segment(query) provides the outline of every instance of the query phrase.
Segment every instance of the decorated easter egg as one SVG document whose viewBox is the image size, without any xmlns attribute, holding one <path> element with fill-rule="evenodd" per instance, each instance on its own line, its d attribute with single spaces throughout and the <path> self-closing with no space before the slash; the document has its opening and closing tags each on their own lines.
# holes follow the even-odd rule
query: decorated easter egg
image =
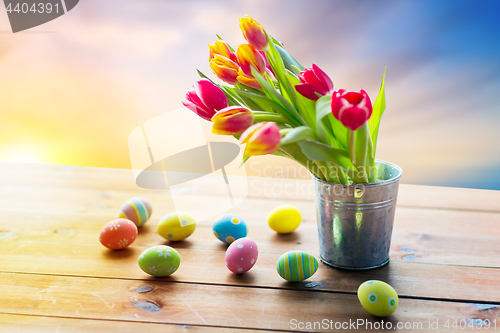
<svg viewBox="0 0 500 333">
<path fill-rule="evenodd" d="M 184 239 L 191 235 L 194 231 L 196 227 L 196 223 L 194 219 L 190 214 L 181 211 L 171 213 L 162 218 L 162 219 L 158 225 L 157 228 L 158 233 L 164 238 L 173 241 L 179 241 Z"/>
<path fill-rule="evenodd" d="M 398 296 L 395 290 L 388 284 L 384 282 L 375 280 L 363 282 L 358 289 L 357 295 L 360 302 L 364 309 L 375 316 L 384 317 L 390 315 L 397 309 L 399 302 Z"/>
<path fill-rule="evenodd" d="M 240 238 L 231 243 L 226 252 L 225 260 L 227 268 L 232 272 L 236 274 L 241 274 L 246 272 L 251 269 L 254 265 L 257 259 L 258 255 L 258 250 L 257 245 L 254 241 L 249 238 Z"/>
<path fill-rule="evenodd" d="M 152 207 L 150 202 L 145 198 L 139 197 L 135 197 L 126 201 L 122 206 L 119 213 L 119 217 L 128 219 L 135 223 L 139 227 L 146 223 L 150 217 L 152 213 Z"/>
<path fill-rule="evenodd" d="M 99 240 L 101 244 L 110 249 L 115 250 L 119 250 L 127 247 L 136 239 L 138 232 L 137 226 L 131 221 L 127 219 L 116 219 L 106 224 L 101 230 Z"/>
<path fill-rule="evenodd" d="M 284 234 L 292 232 L 297 229 L 300 224 L 302 220 L 301 214 L 297 207 L 292 205 L 286 204 L 275 207 L 269 214 L 268 217 L 268 224 L 270 228 L 280 234 Z"/>
<path fill-rule="evenodd" d="M 240 238 L 247 237 L 248 229 L 245 221 L 238 216 L 234 214 L 222 214 L 215 219 L 212 226 L 213 232 L 216 237 L 223 242 L 229 244 Z"/>
<path fill-rule="evenodd" d="M 160 245 L 149 248 L 142 252 L 138 259 L 138 263 L 141 269 L 146 273 L 156 277 L 164 277 L 172 274 L 179 268 L 180 262 L 180 256 L 178 252 L 173 248 L 168 246 Z"/>
<path fill-rule="evenodd" d="M 301 251 L 289 251 L 281 256 L 278 261 L 276 267 L 279 275 L 284 279 L 291 282 L 297 282 L 302 281 L 310 277 L 317 271 L 318 267 L 318 263 L 317 259 L 313 256 L 305 252 Z"/>
</svg>

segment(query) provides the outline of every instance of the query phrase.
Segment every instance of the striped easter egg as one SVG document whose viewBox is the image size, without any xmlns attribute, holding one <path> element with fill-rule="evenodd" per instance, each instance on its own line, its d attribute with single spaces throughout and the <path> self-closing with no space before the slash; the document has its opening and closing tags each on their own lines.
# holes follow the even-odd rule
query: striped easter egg
<svg viewBox="0 0 500 333">
<path fill-rule="evenodd" d="M 139 197 L 135 197 L 126 201 L 122 206 L 119 213 L 119 218 L 125 218 L 130 220 L 134 222 L 138 228 L 145 224 L 150 217 L 152 213 L 152 207 L 150 201 L 145 198 Z"/>
<path fill-rule="evenodd" d="M 276 267 L 279 275 L 284 279 L 291 282 L 297 282 L 302 281 L 310 277 L 317 271 L 318 267 L 318 263 L 317 259 L 313 256 L 305 252 L 301 251 L 289 251 L 281 256 L 278 261 Z"/>
</svg>

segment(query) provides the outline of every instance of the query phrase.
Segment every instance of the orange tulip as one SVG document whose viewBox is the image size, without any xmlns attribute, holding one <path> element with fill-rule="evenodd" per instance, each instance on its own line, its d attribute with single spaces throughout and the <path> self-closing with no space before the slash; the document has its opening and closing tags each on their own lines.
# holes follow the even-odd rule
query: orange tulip
<svg viewBox="0 0 500 333">
<path fill-rule="evenodd" d="M 225 135 L 238 135 L 242 133 L 251 126 L 253 122 L 255 117 L 251 111 L 244 107 L 238 106 L 232 106 L 221 110 L 215 114 L 212 118 L 213 126 L 212 131 L 214 134 Z"/>
<path fill-rule="evenodd" d="M 240 68 L 238 64 L 228 58 L 218 54 L 214 54 L 213 58 L 210 61 L 210 66 L 213 72 L 218 78 L 227 83 L 231 85 L 238 83 L 238 79 L 237 79 Z"/>
<path fill-rule="evenodd" d="M 262 88 L 259 82 L 255 78 L 246 76 L 241 69 L 238 71 L 237 81 L 245 85 L 256 89 L 260 89 Z"/>
<path fill-rule="evenodd" d="M 261 122 L 251 126 L 241 135 L 240 140 L 242 144 L 246 143 L 246 145 L 243 158 L 247 158 L 253 156 L 271 154 L 277 151 L 280 145 L 281 137 L 278 125 L 272 122 Z"/>
<path fill-rule="evenodd" d="M 267 51 L 269 48 L 269 43 L 265 32 L 263 28 L 259 23 L 249 16 L 245 14 L 245 17 L 239 19 L 240 27 L 243 33 L 244 37 L 250 45 L 252 45 L 256 49 L 262 51 Z"/>
<path fill-rule="evenodd" d="M 213 59 L 216 54 L 223 56 L 235 62 L 237 61 L 236 59 L 236 55 L 231 51 L 228 45 L 224 42 L 218 40 L 213 43 L 215 44 L 210 44 L 208 45 L 209 51 L 209 61 Z"/>
<path fill-rule="evenodd" d="M 240 44 L 236 52 L 237 59 L 243 73 L 248 77 L 253 78 L 251 70 L 252 66 L 262 75 L 266 72 L 266 62 L 264 56 L 257 50 L 252 46 L 248 44 Z"/>
</svg>

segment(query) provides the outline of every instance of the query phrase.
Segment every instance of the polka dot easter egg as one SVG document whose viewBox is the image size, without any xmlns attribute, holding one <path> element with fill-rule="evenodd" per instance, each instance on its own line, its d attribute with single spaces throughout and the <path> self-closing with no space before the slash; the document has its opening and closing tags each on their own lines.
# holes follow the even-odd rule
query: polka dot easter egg
<svg viewBox="0 0 500 333">
<path fill-rule="evenodd" d="M 222 214 L 215 219 L 212 226 L 213 232 L 216 237 L 223 242 L 229 244 L 240 238 L 247 237 L 248 229 L 245 221 L 238 216 L 234 214 Z"/>
<path fill-rule="evenodd" d="M 158 225 L 157 230 L 160 236 L 166 239 L 173 241 L 179 241 L 184 239 L 190 236 L 194 231 L 196 227 L 196 223 L 194 219 L 190 214 L 183 212 L 174 212 L 167 215 L 162 219 Z"/>
<path fill-rule="evenodd" d="M 399 299 L 395 290 L 388 284 L 384 282 L 375 280 L 363 282 L 358 289 L 357 295 L 360 302 L 364 309 L 375 316 L 384 317 L 393 313 L 397 308 L 399 304 Z"/>
<path fill-rule="evenodd" d="M 268 218 L 268 224 L 271 229 L 278 233 L 283 234 L 290 233 L 297 229 L 301 223 L 302 219 L 301 214 L 297 207 L 288 204 L 276 207 L 269 213 Z"/>
<path fill-rule="evenodd" d="M 146 273 L 156 277 L 163 277 L 168 276 L 174 273 L 179 268 L 180 264 L 180 256 L 178 252 L 173 248 L 168 246 L 161 245 L 152 247 L 146 250 L 139 256 L 138 261 L 139 267 Z"/>
<path fill-rule="evenodd" d="M 146 223 L 150 217 L 152 213 L 152 206 L 149 200 L 145 198 L 139 197 L 135 197 L 126 201 L 122 206 L 119 213 L 119 217 L 128 219 L 132 221 L 139 227 L 140 227 Z"/>
<path fill-rule="evenodd" d="M 118 250 L 123 249 L 129 246 L 136 239 L 138 232 L 137 226 L 131 221 L 126 219 L 116 219 L 106 224 L 103 228 L 100 233 L 99 241 L 106 247 L 113 250 Z"/>
<path fill-rule="evenodd" d="M 291 282 L 297 282 L 302 281 L 309 278 L 317 271 L 318 267 L 318 263 L 317 259 L 313 256 L 305 252 L 299 251 L 289 251 L 281 256 L 278 261 L 276 268 L 280 276 L 284 279 Z"/>
<path fill-rule="evenodd" d="M 254 241 L 249 238 L 240 238 L 231 243 L 226 252 L 225 261 L 226 259 L 226 265 L 230 271 L 236 274 L 242 274 L 250 270 L 254 266 L 258 256 L 258 250 L 257 245 Z"/>
</svg>

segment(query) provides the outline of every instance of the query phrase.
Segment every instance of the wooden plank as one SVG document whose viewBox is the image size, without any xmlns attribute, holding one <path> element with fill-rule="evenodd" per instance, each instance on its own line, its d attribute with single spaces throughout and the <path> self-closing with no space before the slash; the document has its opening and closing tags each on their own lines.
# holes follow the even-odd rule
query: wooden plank
<svg viewBox="0 0 500 333">
<path fill-rule="evenodd" d="M 0 184 L 5 185 L 58 186 L 76 188 L 93 188 L 103 190 L 111 189 L 118 190 L 129 190 L 141 195 L 158 192 L 154 190 L 146 190 L 136 186 L 131 170 L 45 165 L 35 165 L 0 163 Z M 399 205 L 411 207 L 429 207 L 439 209 L 447 209 L 493 211 L 500 212 L 500 191 L 455 188 L 401 184 L 398 199 Z M 249 197 L 271 198 L 285 200 L 293 199 L 313 201 L 314 194 L 311 188 L 312 184 L 310 180 L 278 178 L 264 178 L 248 177 Z M 186 189 L 194 192 L 216 195 L 219 188 L 208 177 L 204 186 Z"/>
<path fill-rule="evenodd" d="M 371 279 L 383 280 L 392 285 L 401 296 L 456 300 L 466 300 L 500 302 L 500 290 L 496 287 L 500 278 L 500 269 L 438 265 L 429 265 L 395 260 L 383 268 L 367 271 L 350 271 L 334 269 L 322 264 L 316 274 L 308 280 L 301 283 L 287 283 L 276 273 L 276 263 L 280 254 L 260 254 L 257 263 L 251 271 L 243 275 L 235 275 L 225 268 L 225 253 L 221 251 L 207 251 L 177 248 L 181 256 L 181 266 L 175 274 L 166 280 L 182 283 L 196 283 L 241 286 L 255 286 L 272 288 L 345 292 L 355 294 L 360 284 Z M 137 259 L 145 248 L 133 246 L 121 251 L 111 251 L 96 245 L 52 244 L 37 242 L 3 241 L 2 246 L 2 255 L 0 259 L 0 271 L 9 272 L 131 279 L 140 280 L 150 277 L 137 266 Z"/>
<path fill-rule="evenodd" d="M 178 333 L 194 332 L 197 333 L 215 333 L 220 332 L 224 333 L 239 332 L 243 333 L 248 332 L 259 332 L 259 330 L 253 330 L 202 326 L 179 325 L 164 323 L 152 323 L 112 320 L 86 319 L 74 318 L 54 317 L 31 315 L 5 314 L 0 314 L 0 331 L 12 333 L 49 333 L 90 332 L 94 333 L 105 332 L 116 332 L 120 333 L 125 332 L 135 333 L 136 332 L 159 333 L 169 332 Z"/>
<path fill-rule="evenodd" d="M 33 275 L 29 274 L 0 274 L 0 289 L 1 293 L 0 312 L 8 314 L 55 316 L 74 318 L 125 320 L 133 321 L 167 323 L 182 325 L 200 325 L 230 327 L 308 331 L 308 332 L 320 330 L 294 327 L 294 323 L 321 322 L 325 319 L 340 323 L 356 320 L 380 324 L 380 320 L 368 314 L 360 305 L 356 295 L 330 293 L 326 292 L 234 287 L 164 282 L 157 279 L 150 279 L 145 281 Z M 417 323 L 424 324 L 437 321 L 441 330 L 447 319 L 453 323 L 454 320 L 482 324 L 487 319 L 491 321 L 500 319 L 498 307 L 489 305 L 409 299 L 401 299 L 399 308 L 392 316 L 383 319 L 395 325 L 399 323 Z M 148 292 L 143 292 L 145 286 L 152 289 Z M 474 326 L 470 330 L 479 328 Z"/>
</svg>

